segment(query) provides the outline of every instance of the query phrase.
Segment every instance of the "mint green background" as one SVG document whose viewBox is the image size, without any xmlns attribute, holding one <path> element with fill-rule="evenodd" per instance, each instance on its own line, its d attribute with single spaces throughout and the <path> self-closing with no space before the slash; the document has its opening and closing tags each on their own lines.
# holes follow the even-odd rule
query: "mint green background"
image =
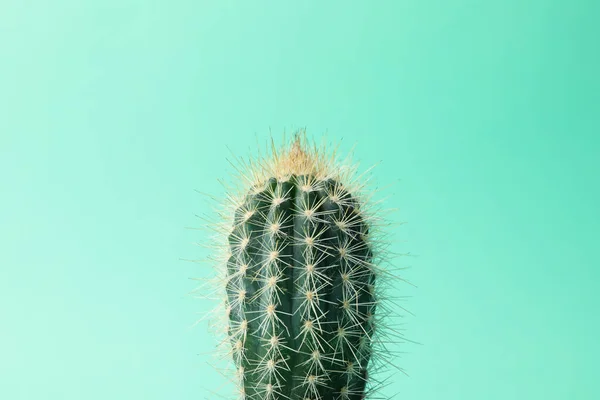
<svg viewBox="0 0 600 400">
<path fill-rule="evenodd" d="M 7 1 L 0 4 L 0 399 L 213 399 L 223 379 L 207 365 L 213 345 L 206 323 L 187 329 L 210 305 L 185 296 L 196 284 L 187 278 L 206 275 L 202 266 L 178 260 L 206 255 L 194 242 L 207 239 L 203 232 L 183 228 L 200 225 L 194 214 L 207 212 L 206 204 L 194 189 L 220 195 L 217 179 L 229 175 L 227 145 L 234 154 L 247 155 L 270 135 L 306 126 L 310 135 L 343 141 L 342 151 L 357 143 L 356 157 L 366 166 L 382 160 L 375 174 L 381 184 L 397 182 L 387 206 L 400 208 L 399 218 L 409 222 L 397 230 L 395 250 L 419 255 L 405 261 L 412 267 L 404 275 L 419 287 L 399 286 L 397 294 L 413 296 L 407 304 L 417 317 L 406 317 L 406 335 L 424 345 L 401 345 L 393 349 L 407 352 L 398 362 L 411 377 L 398 376 L 384 392 L 402 399 L 597 399 L 600 349 L 599 190 L 600 110 L 600 7 L 596 1 L 236 1 Z"/>
</svg>

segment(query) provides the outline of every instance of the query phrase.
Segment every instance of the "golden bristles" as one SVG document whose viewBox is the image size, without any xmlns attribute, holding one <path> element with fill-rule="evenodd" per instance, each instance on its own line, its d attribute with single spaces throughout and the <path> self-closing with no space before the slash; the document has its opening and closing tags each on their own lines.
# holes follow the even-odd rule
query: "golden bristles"
<svg viewBox="0 0 600 400">
<path fill-rule="evenodd" d="M 305 129 L 295 132 L 291 141 L 284 139 L 282 144 L 277 146 L 272 138 L 268 147 L 267 154 L 260 154 L 257 150 L 252 159 L 246 160 L 235 157 L 233 164 L 238 174 L 232 180 L 238 183 L 233 187 L 227 188 L 230 196 L 244 198 L 248 190 L 262 191 L 268 180 L 274 178 L 280 181 L 287 181 L 292 175 L 301 176 L 310 176 L 311 180 L 318 181 L 329 179 L 334 179 L 339 182 L 348 190 L 354 192 L 360 192 L 365 185 L 364 180 L 357 180 L 356 172 L 358 165 L 351 162 L 349 153 L 347 160 L 338 160 L 338 145 L 331 149 L 325 142 L 318 143 L 307 140 Z"/>
<path fill-rule="evenodd" d="M 328 172 L 329 160 L 324 157 L 324 153 L 315 146 L 311 148 L 307 143 L 304 131 L 295 133 L 293 143 L 288 148 L 285 143 L 278 151 L 272 143 L 272 155 L 271 164 L 267 166 L 266 170 L 279 179 L 284 179 L 288 176 L 293 175 L 312 175 L 319 179 L 323 179 Z"/>
</svg>

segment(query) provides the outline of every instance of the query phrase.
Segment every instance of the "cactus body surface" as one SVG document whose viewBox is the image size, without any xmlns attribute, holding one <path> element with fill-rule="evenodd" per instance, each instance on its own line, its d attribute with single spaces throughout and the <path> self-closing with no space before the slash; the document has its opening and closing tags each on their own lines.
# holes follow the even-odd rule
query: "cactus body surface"
<svg viewBox="0 0 600 400">
<path fill-rule="evenodd" d="M 367 224 L 361 217 L 359 203 L 335 179 L 319 180 L 309 175 L 292 175 L 283 182 L 271 177 L 263 189 L 248 195 L 245 202 L 236 212 L 237 223 L 229 238 L 232 254 L 228 263 L 229 282 L 227 291 L 230 308 L 230 336 L 233 343 L 236 366 L 240 371 L 244 392 L 249 398 L 300 399 L 360 399 L 364 394 L 366 370 L 370 354 L 371 318 L 375 305 L 372 293 L 375 275 L 370 269 L 371 251 L 365 239 L 368 232 Z"/>
</svg>

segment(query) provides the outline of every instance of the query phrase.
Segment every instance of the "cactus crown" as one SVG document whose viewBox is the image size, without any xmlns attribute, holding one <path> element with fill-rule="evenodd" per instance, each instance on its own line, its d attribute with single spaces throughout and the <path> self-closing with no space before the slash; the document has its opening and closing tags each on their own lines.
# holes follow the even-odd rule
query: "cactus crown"
<svg viewBox="0 0 600 400">
<path fill-rule="evenodd" d="M 239 398 L 262 400 L 356 400 L 366 398 L 380 384 L 367 373 L 377 369 L 379 357 L 389 356 L 389 352 L 379 352 L 385 345 L 384 337 L 389 339 L 389 332 L 382 336 L 380 315 L 390 310 L 382 305 L 381 284 L 389 274 L 382 266 L 388 261 L 378 230 L 380 216 L 364 194 L 365 177 L 354 179 L 356 167 L 337 163 L 335 152 L 328 154 L 306 143 L 304 131 L 296 134 L 292 143 L 279 149 L 272 145 L 270 155 L 247 162 L 238 160 L 239 194 L 228 194 L 226 208 L 217 213 L 221 221 L 216 230 L 220 237 L 213 242 L 221 244 L 219 262 L 219 290 L 223 295 L 217 326 L 223 337 L 222 344 L 233 368 Z"/>
</svg>

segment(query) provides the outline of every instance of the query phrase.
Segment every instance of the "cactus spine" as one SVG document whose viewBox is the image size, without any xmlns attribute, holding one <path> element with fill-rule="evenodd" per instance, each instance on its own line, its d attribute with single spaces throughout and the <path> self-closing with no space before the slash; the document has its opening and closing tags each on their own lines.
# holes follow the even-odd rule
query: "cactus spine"
<svg viewBox="0 0 600 400">
<path fill-rule="evenodd" d="M 379 301 L 376 280 L 382 275 L 376 262 L 381 246 L 372 236 L 376 218 L 368 211 L 368 200 L 362 196 L 362 181 L 352 181 L 354 170 L 335 164 L 335 155 L 328 156 L 317 148 L 308 148 L 303 134 L 297 134 L 291 145 L 273 151 L 271 157 L 239 167 L 244 182 L 240 195 L 229 195 L 228 211 L 219 214 L 227 219 L 221 231 L 226 236 L 221 281 L 224 285 L 225 345 L 235 367 L 240 399 L 273 400 L 363 400 L 368 394 L 368 376 L 377 332 L 375 314 Z"/>
</svg>

